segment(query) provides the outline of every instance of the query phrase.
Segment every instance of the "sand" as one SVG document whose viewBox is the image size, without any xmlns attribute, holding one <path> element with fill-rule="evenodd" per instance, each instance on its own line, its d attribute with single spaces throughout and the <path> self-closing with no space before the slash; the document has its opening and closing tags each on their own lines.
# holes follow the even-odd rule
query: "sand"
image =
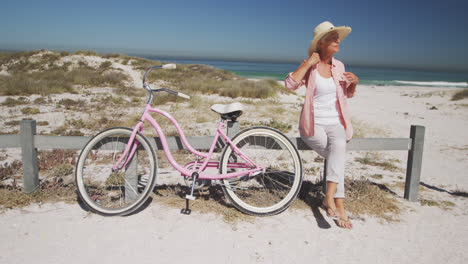
<svg viewBox="0 0 468 264">
<path fill-rule="evenodd" d="M 426 127 L 421 183 L 424 187 L 419 198 L 454 204 L 446 209 L 436 206 L 424 206 L 419 202 L 409 202 L 402 199 L 406 162 L 406 153 L 401 151 L 380 153 L 382 160 L 398 159 L 396 166 L 401 169 L 395 173 L 355 162 L 355 158 L 364 156 L 363 152 L 347 152 L 347 177 L 356 178 L 381 174 L 383 179 L 371 179 L 392 187 L 404 209 L 399 222 L 388 223 L 370 216 L 362 216 L 362 220 L 354 220 L 354 228 L 350 230 L 341 229 L 319 211 L 290 209 L 279 215 L 246 221 L 235 224 L 225 223 L 219 215 L 194 212 L 189 216 L 180 214 L 179 209 L 168 207 L 156 200 L 136 214 L 126 217 L 104 217 L 89 213 L 77 204 L 56 203 L 34 204 L 24 208 L 8 210 L 0 214 L 0 263 L 181 263 L 185 262 L 202 263 L 378 263 L 465 263 L 468 259 L 465 248 L 468 243 L 468 198 L 461 195 L 456 195 L 455 191 L 468 192 L 468 99 L 457 101 L 449 100 L 457 88 L 399 86 L 395 87 L 364 86 L 359 84 L 355 98 L 348 100 L 353 119 L 368 126 L 370 136 L 381 137 L 408 137 L 410 125 L 421 125 Z M 302 88 L 297 95 L 282 96 L 278 101 L 293 108 L 301 100 Z M 297 136 L 297 126 L 288 134 Z M 304 156 L 310 157 L 311 152 L 302 152 Z M 306 175 L 306 179 L 310 180 L 317 176 Z M 133 76 L 135 84 L 140 76 Z M 230 102 L 224 98 L 218 98 L 223 102 Z"/>
</svg>

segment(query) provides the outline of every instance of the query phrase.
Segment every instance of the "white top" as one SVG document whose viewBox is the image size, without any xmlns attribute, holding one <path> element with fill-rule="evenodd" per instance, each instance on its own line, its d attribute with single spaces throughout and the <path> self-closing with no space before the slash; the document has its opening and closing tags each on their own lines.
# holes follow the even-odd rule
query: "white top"
<svg viewBox="0 0 468 264">
<path fill-rule="evenodd" d="M 340 118 L 339 111 L 337 101 L 336 91 L 337 89 L 334 81 L 332 77 L 328 78 L 323 78 L 317 71 L 315 80 L 316 86 L 313 99 L 314 103 L 314 120 L 315 124 L 322 125 L 334 125 L 340 122 L 339 116 Z"/>
</svg>

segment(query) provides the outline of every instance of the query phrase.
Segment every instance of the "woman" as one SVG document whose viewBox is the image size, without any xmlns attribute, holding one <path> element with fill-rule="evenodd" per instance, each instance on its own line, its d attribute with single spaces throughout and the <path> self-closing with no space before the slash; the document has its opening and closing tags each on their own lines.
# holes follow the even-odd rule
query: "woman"
<svg viewBox="0 0 468 264">
<path fill-rule="evenodd" d="M 289 74 L 284 82 L 287 89 L 294 90 L 303 85 L 306 85 L 306 95 L 300 118 L 299 128 L 302 140 L 310 147 L 322 156 L 327 159 L 326 173 L 327 177 L 327 189 L 325 198 L 322 203 L 322 207 L 326 210 L 328 216 L 332 217 L 340 228 L 352 228 L 352 224 L 345 212 L 344 203 L 344 173 L 346 144 L 352 137 L 353 132 L 346 102 L 346 97 L 353 97 L 359 79 L 352 72 L 345 72 L 344 64 L 332 56 L 339 51 L 340 42 L 351 32 L 351 27 L 334 27 L 332 23 L 325 21 L 317 26 L 313 33 L 313 39 L 309 49 L 309 58 L 303 62 L 297 70 Z"/>
</svg>

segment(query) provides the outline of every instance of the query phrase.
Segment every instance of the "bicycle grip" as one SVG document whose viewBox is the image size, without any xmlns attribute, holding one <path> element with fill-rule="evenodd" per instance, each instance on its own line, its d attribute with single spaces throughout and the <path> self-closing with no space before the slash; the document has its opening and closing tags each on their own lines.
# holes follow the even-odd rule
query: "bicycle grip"
<svg viewBox="0 0 468 264">
<path fill-rule="evenodd" d="M 178 92 L 177 95 L 181 97 L 189 100 L 190 98 L 190 96 L 180 92 Z"/>
<path fill-rule="evenodd" d="M 176 64 L 166 64 L 161 66 L 163 67 L 161 68 L 166 69 L 176 69 Z"/>
</svg>

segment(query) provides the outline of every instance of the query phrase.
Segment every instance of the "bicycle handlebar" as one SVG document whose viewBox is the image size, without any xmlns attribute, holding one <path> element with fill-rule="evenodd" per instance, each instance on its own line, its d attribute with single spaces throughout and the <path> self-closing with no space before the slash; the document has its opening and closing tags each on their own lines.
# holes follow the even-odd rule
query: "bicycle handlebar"
<svg viewBox="0 0 468 264">
<path fill-rule="evenodd" d="M 170 89 L 163 88 L 159 89 L 151 89 L 151 88 L 146 82 L 146 76 L 154 69 L 176 69 L 176 64 L 164 64 L 166 65 L 157 66 L 153 66 L 147 69 L 144 75 L 143 80 L 143 88 L 150 92 L 150 101 L 152 98 L 152 92 L 155 91 L 155 92 L 162 91 L 168 92 L 174 94 L 178 96 L 186 99 L 190 99 L 190 96 L 187 95 L 183 93 L 170 90 Z"/>
</svg>

